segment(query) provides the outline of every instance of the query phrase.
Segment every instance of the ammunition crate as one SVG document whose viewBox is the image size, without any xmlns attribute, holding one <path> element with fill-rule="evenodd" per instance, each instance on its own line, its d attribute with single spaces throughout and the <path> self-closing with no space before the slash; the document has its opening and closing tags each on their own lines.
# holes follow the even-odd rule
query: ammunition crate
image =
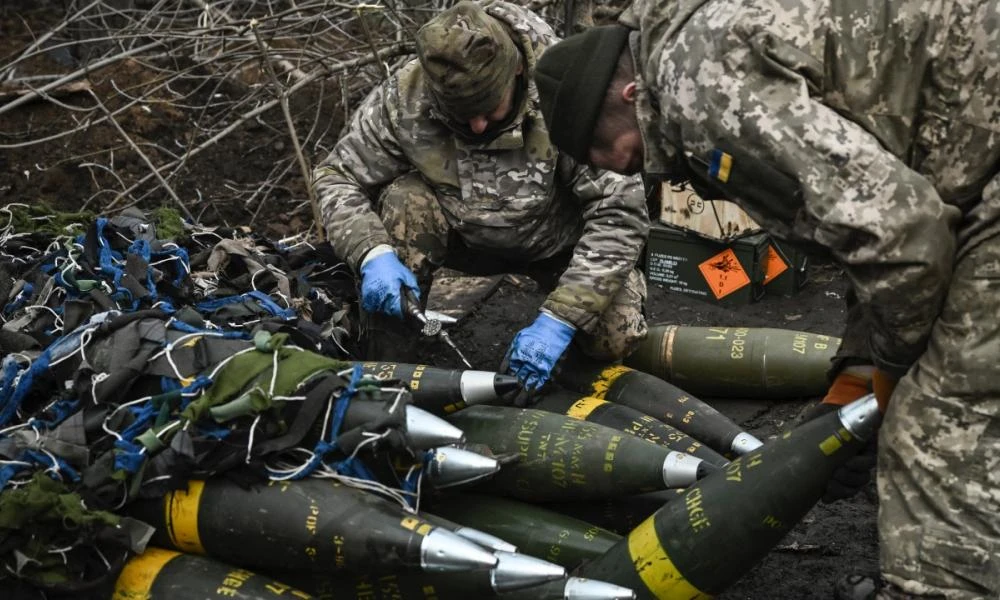
<svg viewBox="0 0 1000 600">
<path fill-rule="evenodd" d="M 763 296 L 769 238 L 766 234 L 760 233 L 724 242 L 710 239 L 666 225 L 653 225 L 650 230 L 645 259 L 645 271 L 647 280 L 671 291 L 690 295 L 714 304 L 737 305 L 754 303 Z"/>
<path fill-rule="evenodd" d="M 765 292 L 770 295 L 794 296 L 808 280 L 808 256 L 790 244 L 770 238 L 764 281 Z"/>
</svg>

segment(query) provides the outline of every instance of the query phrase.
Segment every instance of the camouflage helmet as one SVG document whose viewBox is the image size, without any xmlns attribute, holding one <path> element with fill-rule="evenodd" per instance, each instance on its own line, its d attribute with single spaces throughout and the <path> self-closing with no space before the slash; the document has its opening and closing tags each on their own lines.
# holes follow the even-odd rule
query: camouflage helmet
<svg viewBox="0 0 1000 600">
<path fill-rule="evenodd" d="M 430 89 L 449 116 L 463 120 L 495 110 L 507 90 L 514 82 L 520 58 L 516 45 L 501 22 L 487 14 L 477 3 L 463 0 L 440 14 L 419 29 L 416 36 L 418 54 Z"/>
</svg>

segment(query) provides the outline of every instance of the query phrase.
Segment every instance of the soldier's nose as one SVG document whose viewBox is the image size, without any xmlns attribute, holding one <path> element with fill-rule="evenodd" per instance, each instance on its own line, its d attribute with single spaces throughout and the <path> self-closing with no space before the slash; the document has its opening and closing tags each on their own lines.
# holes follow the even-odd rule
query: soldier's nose
<svg viewBox="0 0 1000 600">
<path fill-rule="evenodd" d="M 481 134 L 485 131 L 489 124 L 489 120 L 484 116 L 476 116 L 469 119 L 469 126 L 473 133 L 477 134 Z"/>
</svg>

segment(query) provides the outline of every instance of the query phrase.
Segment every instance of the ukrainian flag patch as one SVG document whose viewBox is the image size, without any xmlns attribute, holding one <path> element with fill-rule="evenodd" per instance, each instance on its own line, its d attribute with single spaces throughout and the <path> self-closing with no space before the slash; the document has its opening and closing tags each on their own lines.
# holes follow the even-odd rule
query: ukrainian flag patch
<svg viewBox="0 0 1000 600">
<path fill-rule="evenodd" d="M 732 163 L 732 156 L 717 148 L 712 151 L 710 164 L 708 169 L 710 177 L 714 178 L 724 183 L 728 181 L 730 174 Z"/>
</svg>

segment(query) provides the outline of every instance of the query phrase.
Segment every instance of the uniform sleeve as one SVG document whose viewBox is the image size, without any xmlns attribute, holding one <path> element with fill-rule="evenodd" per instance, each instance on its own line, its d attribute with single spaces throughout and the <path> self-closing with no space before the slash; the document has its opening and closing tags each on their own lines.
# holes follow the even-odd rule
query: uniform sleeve
<svg viewBox="0 0 1000 600">
<path fill-rule="evenodd" d="M 701 154 L 709 174 L 720 180 L 742 171 L 744 181 L 756 179 L 758 190 L 732 188 L 731 194 L 761 214 L 790 223 L 795 232 L 828 247 L 845 268 L 863 312 L 871 357 L 878 367 L 901 376 L 922 353 L 948 287 L 956 244 L 954 231 L 959 211 L 943 203 L 932 184 L 883 148 L 872 135 L 812 97 L 804 80 L 781 68 L 767 68 L 760 56 L 748 50 L 732 50 L 716 60 L 700 60 L 697 69 L 684 67 L 673 81 L 674 89 L 661 95 L 662 106 L 669 104 L 671 94 L 685 93 L 698 101 L 680 105 L 680 123 L 687 151 Z M 768 197 L 768 188 L 781 191 Z"/>
<path fill-rule="evenodd" d="M 314 187 L 319 203 L 328 239 L 337 255 L 356 268 L 367 251 L 379 244 L 392 244 L 390 239 L 372 203 L 372 195 L 382 187 L 409 170 L 410 166 L 401 149 L 394 124 L 396 79 L 392 79 L 375 89 L 356 111 L 332 151 L 314 170 Z"/>
<path fill-rule="evenodd" d="M 577 165 L 565 157 L 560 157 L 560 171 L 565 170 L 575 196 L 580 203 L 584 221 L 582 234 L 575 247 L 569 265 L 560 278 L 555 289 L 548 296 L 542 307 L 590 333 L 637 263 L 649 230 L 649 221 L 641 179 L 637 176 L 628 177 Z"/>
</svg>

